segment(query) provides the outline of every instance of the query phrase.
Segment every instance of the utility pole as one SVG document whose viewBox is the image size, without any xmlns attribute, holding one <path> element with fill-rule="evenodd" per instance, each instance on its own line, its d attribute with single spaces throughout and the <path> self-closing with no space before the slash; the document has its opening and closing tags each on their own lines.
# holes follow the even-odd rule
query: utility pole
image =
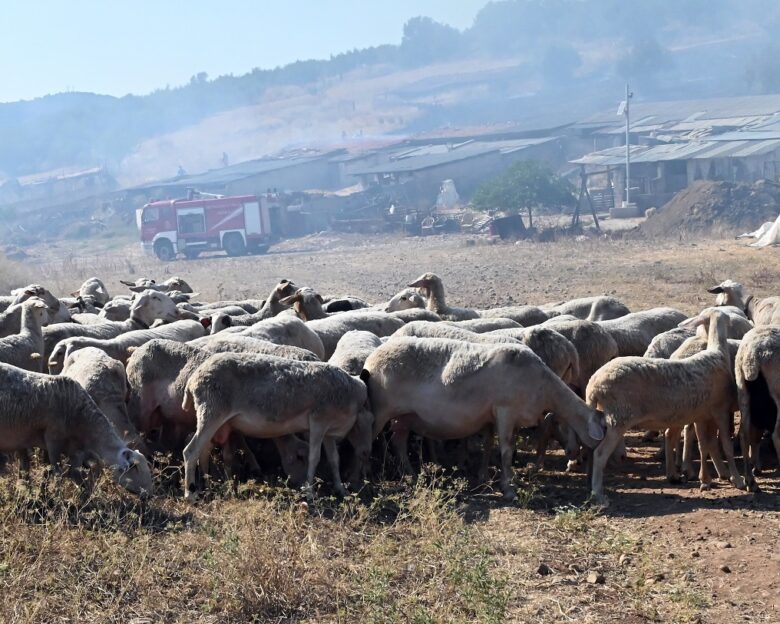
<svg viewBox="0 0 780 624">
<path fill-rule="evenodd" d="M 628 83 L 626 83 L 625 102 L 624 112 L 626 125 L 625 126 L 625 170 L 626 168 L 625 175 L 626 180 L 625 184 L 626 188 L 625 196 L 626 206 L 628 208 L 630 204 L 630 102 L 630 98 L 634 95 L 630 92 Z"/>
</svg>

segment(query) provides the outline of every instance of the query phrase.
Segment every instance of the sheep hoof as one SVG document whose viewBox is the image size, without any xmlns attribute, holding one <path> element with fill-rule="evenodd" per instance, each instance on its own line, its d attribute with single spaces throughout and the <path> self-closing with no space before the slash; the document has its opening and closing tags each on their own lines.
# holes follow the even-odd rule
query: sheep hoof
<svg viewBox="0 0 780 624">
<path fill-rule="evenodd" d="M 707 491 L 712 489 L 712 484 L 708 482 L 709 483 L 701 483 L 699 487 L 700 491 Z"/>
<path fill-rule="evenodd" d="M 610 503 L 608 498 L 604 493 L 600 494 L 592 493 L 587 502 L 591 507 L 604 509 L 608 508 Z"/>
<path fill-rule="evenodd" d="M 184 498 L 187 502 L 192 503 L 193 503 L 197 502 L 198 498 L 198 493 L 193 490 L 188 490 L 190 489 L 186 490 L 184 494 Z"/>
<path fill-rule="evenodd" d="M 669 483 L 674 484 L 679 484 L 683 483 L 684 479 L 682 475 L 678 474 L 672 474 L 667 476 L 667 479 Z"/>
<path fill-rule="evenodd" d="M 341 497 L 346 497 L 347 495 L 347 491 L 343 484 L 341 483 L 337 483 L 334 489 L 337 495 Z"/>
<path fill-rule="evenodd" d="M 734 487 L 740 490 L 744 490 L 746 489 L 746 485 L 744 479 L 740 476 L 735 476 L 737 477 L 732 477 L 730 480 Z"/>
</svg>

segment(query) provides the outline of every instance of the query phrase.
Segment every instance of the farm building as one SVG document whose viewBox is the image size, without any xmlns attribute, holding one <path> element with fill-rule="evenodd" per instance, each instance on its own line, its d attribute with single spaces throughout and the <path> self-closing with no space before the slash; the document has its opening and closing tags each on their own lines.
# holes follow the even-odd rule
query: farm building
<svg viewBox="0 0 780 624">
<path fill-rule="evenodd" d="M 662 205 L 676 193 L 697 180 L 715 180 L 751 182 L 761 179 L 777 180 L 780 175 L 780 133 L 773 138 L 753 137 L 754 133 L 741 132 L 714 138 L 710 140 L 654 145 L 634 145 L 630 146 L 631 160 L 631 199 L 642 208 Z M 587 172 L 608 171 L 614 183 L 616 205 L 625 192 L 625 146 L 611 148 L 588 154 L 570 162 L 585 166 Z"/>
<path fill-rule="evenodd" d="M 430 144 L 398 148 L 388 153 L 386 161 L 372 166 L 358 165 L 346 171 L 359 179 L 362 186 L 403 186 L 405 196 L 424 207 L 429 207 L 436 198 L 443 180 L 453 179 L 460 194 L 470 196 L 482 182 L 501 173 L 515 162 L 534 159 L 544 161 L 554 168 L 564 162 L 563 146 L 557 137 L 538 138 L 497 141 L 483 141 L 465 140 L 458 142 Z"/>
</svg>

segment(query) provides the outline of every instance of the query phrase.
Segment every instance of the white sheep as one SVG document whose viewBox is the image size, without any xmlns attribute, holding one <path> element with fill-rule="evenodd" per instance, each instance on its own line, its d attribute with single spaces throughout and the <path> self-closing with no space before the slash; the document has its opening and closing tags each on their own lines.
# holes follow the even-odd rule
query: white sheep
<svg viewBox="0 0 780 624">
<path fill-rule="evenodd" d="M 433 439 L 458 439 L 474 435 L 488 425 L 494 426 L 499 439 L 502 467 L 501 485 L 504 496 L 512 499 L 515 495 L 511 485 L 511 468 L 514 445 L 514 433 L 517 428 L 538 425 L 546 412 L 552 411 L 572 426 L 586 445 L 594 446 L 603 435 L 598 415 L 580 399 L 528 348 L 522 345 L 500 344 L 480 344 L 437 338 L 394 337 L 380 347 L 367 359 L 361 378 L 366 382 L 375 419 L 374 435 L 393 419 L 393 430 L 400 433 L 412 431 Z M 401 452 L 406 439 L 402 434 L 399 438 Z"/>
<path fill-rule="evenodd" d="M 716 306 L 734 306 L 745 312 L 748 319 L 752 321 L 755 326 L 774 325 L 780 324 L 780 297 L 776 296 L 758 299 L 753 296 L 745 294 L 743 285 L 732 280 L 728 279 L 713 287 L 706 290 L 710 293 L 717 295 L 715 303 Z"/>
<path fill-rule="evenodd" d="M 599 321 L 599 325 L 611 334 L 618 346 L 618 352 L 620 356 L 640 356 L 644 354 L 652 340 L 657 335 L 675 327 L 686 319 L 687 315 L 677 309 L 666 307 L 660 307 L 628 314 L 619 318 L 605 321 Z"/>
<path fill-rule="evenodd" d="M 735 392 L 727 344 L 727 317 L 714 310 L 685 322 L 691 328 L 703 323 L 708 323 L 708 343 L 705 351 L 681 360 L 667 360 L 638 357 L 619 357 L 606 364 L 594 374 L 588 385 L 586 393 L 588 405 L 604 412 L 607 426 L 606 436 L 593 453 L 592 470 L 592 496 L 597 502 L 606 503 L 603 491 L 603 472 L 607 459 L 628 429 L 640 427 L 655 430 L 666 430 L 666 472 L 669 479 L 675 481 L 680 478 L 676 471 L 676 441 L 683 426 L 694 423 L 702 452 L 700 478 L 703 488 L 709 487 L 710 478 L 705 455 L 711 456 L 717 464 L 721 462 L 714 430 L 720 430 L 720 441 L 727 459 L 732 483 L 739 488 L 744 488 L 744 482 L 738 473 L 728 432 Z"/>
<path fill-rule="evenodd" d="M 48 318 L 48 308 L 44 302 L 36 297 L 27 300 L 22 304 L 20 333 L 0 339 L 0 362 L 13 365 L 26 370 L 37 372 L 42 372 L 42 358 L 43 346 L 42 326 Z"/>
<path fill-rule="evenodd" d="M 357 426 L 359 412 L 366 407 L 366 389 L 363 383 L 338 368 L 325 363 L 296 361 L 270 356 L 244 356 L 230 353 L 214 354 L 200 366 L 187 382 L 182 410 L 196 410 L 197 428 L 195 434 L 184 450 L 185 474 L 185 499 L 195 498 L 195 469 L 197 464 L 205 460 L 214 444 L 223 445 L 233 430 L 252 437 L 270 438 L 308 432 L 309 444 L 307 491 L 311 497 L 315 471 L 324 445 L 337 493 L 346 494 L 340 475 L 337 442 L 349 435 L 354 447 L 369 449 L 371 431 L 364 432 Z"/>
<path fill-rule="evenodd" d="M 149 464 L 142 454 L 128 447 L 85 390 L 74 380 L 60 376 L 54 377 L 38 373 L 28 372 L 12 366 L 0 364 L 0 453 L 25 452 L 35 447 L 46 449 L 50 463 L 58 471 L 62 455 L 67 456 L 71 467 L 77 468 L 95 461 L 111 467 L 115 481 L 133 493 L 147 495 L 152 494 L 153 486 Z"/>
</svg>

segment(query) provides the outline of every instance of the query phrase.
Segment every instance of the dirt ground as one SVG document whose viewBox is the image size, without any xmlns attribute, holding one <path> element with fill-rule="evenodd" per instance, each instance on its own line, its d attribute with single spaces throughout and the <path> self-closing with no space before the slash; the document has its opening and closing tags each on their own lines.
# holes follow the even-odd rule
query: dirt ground
<svg viewBox="0 0 780 624">
<path fill-rule="evenodd" d="M 613 504 L 597 515 L 581 507 L 587 495 L 583 475 L 563 473 L 563 456 L 555 453 L 546 470 L 521 477 L 528 496 L 515 505 L 503 505 L 493 493 L 475 494 L 465 500 L 466 520 L 479 527 L 489 542 L 497 576 L 508 581 L 509 596 L 503 621 L 620 622 L 675 621 L 718 623 L 780 621 L 780 557 L 777 546 L 780 535 L 780 481 L 775 463 L 768 459 L 766 475 L 760 477 L 761 493 L 747 494 L 722 483 L 710 492 L 700 493 L 696 483 L 671 486 L 663 480 L 659 441 L 643 442 L 638 434 L 628 440 L 629 457 L 625 465 L 608 473 L 605 484 Z M 281 277 L 314 287 L 324 294 L 353 294 L 376 302 L 387 299 L 422 272 L 433 271 L 443 278 L 451 304 L 478 307 L 555 301 L 593 294 L 616 295 L 633 309 L 672 305 L 691 314 L 713 302 L 704 289 L 726 278 L 736 279 L 758 296 L 776 294 L 780 277 L 780 256 L 775 249 L 754 250 L 737 241 L 651 241 L 595 239 L 549 243 L 493 243 L 483 238 L 463 236 L 416 238 L 324 234 L 286 242 L 262 257 L 228 258 L 218 257 L 164 264 L 142 256 L 135 245 L 90 255 L 72 254 L 62 248 L 38 252 L 38 262 L 26 268 L 34 279 L 68 292 L 93 273 L 105 279 L 112 293 L 121 289 L 117 279 L 182 275 L 206 299 L 264 296 Z M 530 455 L 519 453 L 517 466 L 523 466 Z M 589 583 L 591 572 L 604 575 Z"/>
</svg>

